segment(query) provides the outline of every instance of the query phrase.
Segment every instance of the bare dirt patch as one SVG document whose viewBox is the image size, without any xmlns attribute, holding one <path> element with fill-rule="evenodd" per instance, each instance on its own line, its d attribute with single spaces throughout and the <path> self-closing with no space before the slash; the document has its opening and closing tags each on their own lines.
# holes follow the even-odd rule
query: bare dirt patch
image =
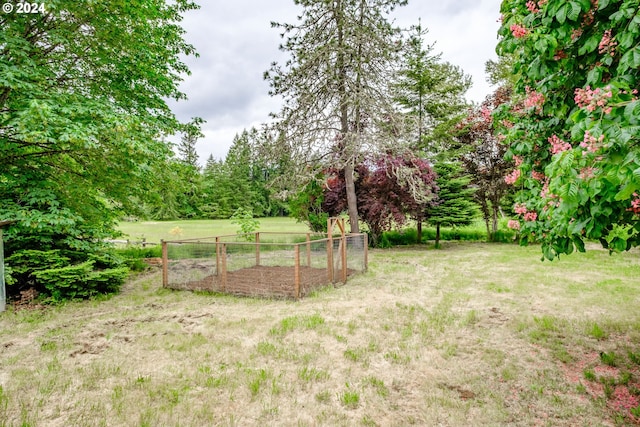
<svg viewBox="0 0 640 427">
<path fill-rule="evenodd" d="M 226 273 L 226 284 L 224 284 L 221 275 L 210 274 L 199 280 L 185 281 L 181 283 L 176 281 L 169 286 L 171 289 L 178 290 L 221 292 L 239 296 L 274 298 L 289 298 L 296 299 L 297 291 L 295 284 L 295 272 L 294 267 L 280 266 L 253 266 Z M 327 270 L 323 269 L 301 266 L 299 270 L 300 278 L 300 295 L 303 297 L 320 288 L 331 285 L 327 275 Z M 349 269 L 346 274 L 350 276 L 354 274 L 354 270 Z"/>
</svg>

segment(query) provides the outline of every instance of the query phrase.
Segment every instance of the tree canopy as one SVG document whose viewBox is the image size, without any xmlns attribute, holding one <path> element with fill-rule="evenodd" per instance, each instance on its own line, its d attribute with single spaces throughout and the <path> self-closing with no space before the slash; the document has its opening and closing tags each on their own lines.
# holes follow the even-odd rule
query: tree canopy
<svg viewBox="0 0 640 427">
<path fill-rule="evenodd" d="M 123 212 L 136 209 L 136 203 L 150 193 L 172 153 L 162 138 L 182 128 L 165 101 L 185 98 L 177 86 L 188 70 L 181 56 L 195 54 L 193 47 L 183 41 L 184 31 L 179 25 L 183 13 L 197 6 L 188 0 L 134 0 L 126 2 L 109 0 L 99 2 L 47 2 L 44 12 L 33 14 L 0 14 L 0 171 L 0 218 L 15 221 L 6 233 L 6 247 L 9 257 L 17 250 L 75 249 L 84 251 L 100 245 L 103 238 L 113 234 L 115 221 Z M 64 256 L 58 259 L 75 259 Z"/>
<path fill-rule="evenodd" d="M 519 77 L 515 89 L 522 101 L 503 108 L 497 117 L 510 148 L 507 155 L 515 160 L 517 167 L 508 178 L 520 191 L 516 205 L 523 242 L 540 241 L 546 259 L 584 249 L 584 239 L 596 239 L 611 250 L 625 250 L 640 244 L 640 218 L 638 212 L 640 196 L 640 102 L 638 95 L 640 84 L 640 12 L 638 0 L 544 0 L 527 2 L 506 0 L 501 5 L 502 22 L 498 52 L 513 58 L 513 72 Z"/>
<path fill-rule="evenodd" d="M 109 232 L 117 211 L 128 206 L 134 195 L 143 197 L 156 179 L 153 173 L 170 155 L 170 149 L 160 138 L 179 129 L 179 124 L 166 103 L 167 98 L 181 99 L 185 96 L 177 89 L 182 75 L 188 72 L 179 55 L 194 54 L 193 48 L 182 40 L 184 31 L 178 25 L 182 13 L 197 6 L 186 0 L 167 2 L 134 0 L 129 2 L 107 1 L 94 3 L 76 2 L 49 2 L 43 14 L 3 14 L 0 18 L 0 126 L 0 217 L 18 221 L 7 231 L 8 249 L 30 235 L 58 235 L 77 245 L 88 237 Z"/>
</svg>

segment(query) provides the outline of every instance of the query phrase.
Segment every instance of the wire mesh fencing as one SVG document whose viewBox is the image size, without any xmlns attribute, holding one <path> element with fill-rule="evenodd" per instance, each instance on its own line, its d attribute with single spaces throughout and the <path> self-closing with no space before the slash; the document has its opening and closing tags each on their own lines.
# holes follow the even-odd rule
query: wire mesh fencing
<svg viewBox="0 0 640 427">
<path fill-rule="evenodd" d="M 163 241 L 163 286 L 173 289 L 222 292 L 239 295 L 298 299 L 326 285 L 338 282 L 346 282 L 348 276 L 367 270 L 367 236 L 363 234 L 353 234 L 337 237 L 316 234 L 262 233 L 244 234 L 189 240 Z"/>
</svg>

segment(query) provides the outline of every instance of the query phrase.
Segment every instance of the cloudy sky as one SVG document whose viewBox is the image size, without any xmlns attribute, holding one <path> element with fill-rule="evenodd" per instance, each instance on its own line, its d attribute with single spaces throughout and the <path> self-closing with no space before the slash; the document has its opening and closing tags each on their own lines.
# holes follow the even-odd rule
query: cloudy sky
<svg viewBox="0 0 640 427">
<path fill-rule="evenodd" d="M 235 134 L 269 120 L 269 113 L 280 110 L 279 100 L 268 96 L 269 85 L 263 79 L 263 74 L 273 61 L 281 61 L 286 57 L 277 49 L 281 41 L 278 29 L 271 28 L 270 22 L 294 23 L 300 10 L 293 0 L 200 0 L 201 8 L 186 15 L 182 24 L 186 31 L 186 40 L 195 46 L 201 56 L 185 60 L 193 73 L 186 77 L 180 89 L 188 95 L 188 100 L 170 104 L 180 120 L 187 121 L 197 116 L 207 120 L 202 129 L 205 137 L 198 141 L 197 148 L 201 164 L 211 155 L 223 160 Z M 467 94 L 469 100 L 480 102 L 492 90 L 485 79 L 484 64 L 489 59 L 496 59 L 495 48 L 497 36 L 500 0 L 409 0 L 409 5 L 396 9 L 391 18 L 397 26 L 406 27 L 417 24 L 420 17 L 423 26 L 429 30 L 425 41 L 427 45 L 435 42 L 434 52 L 441 53 L 444 60 L 460 67 L 473 78 L 473 86 Z"/>
</svg>

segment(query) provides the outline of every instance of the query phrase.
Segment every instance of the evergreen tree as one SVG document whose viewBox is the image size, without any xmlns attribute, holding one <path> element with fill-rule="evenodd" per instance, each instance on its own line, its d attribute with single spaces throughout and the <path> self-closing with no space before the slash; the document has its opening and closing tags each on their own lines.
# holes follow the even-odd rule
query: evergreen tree
<svg viewBox="0 0 640 427">
<path fill-rule="evenodd" d="M 435 247 L 439 249 L 440 233 L 440 228 L 442 225 L 447 226 L 462 226 L 471 224 L 478 213 L 478 207 L 473 198 L 475 190 L 470 185 L 471 177 L 464 175 L 462 167 L 456 162 L 440 162 L 435 165 L 435 171 L 437 175 L 436 183 L 438 187 L 437 197 L 434 206 L 428 209 L 427 214 L 428 222 L 436 227 Z"/>
<path fill-rule="evenodd" d="M 424 39 L 428 31 L 419 25 L 414 26 L 404 48 L 404 59 L 393 86 L 396 101 L 408 117 L 412 138 L 411 144 L 414 149 L 423 149 L 428 157 L 434 159 L 445 152 L 450 145 L 453 137 L 451 131 L 467 107 L 464 95 L 471 85 L 471 78 L 463 73 L 460 68 L 441 60 L 441 55 L 433 55 L 433 45 L 425 45 Z"/>
<path fill-rule="evenodd" d="M 395 7 L 407 4 L 407 0 L 339 0 L 331 1 L 297 0 L 296 3 L 304 8 L 297 24 L 272 24 L 283 29 L 282 37 L 288 36 L 281 48 L 292 56 L 282 67 L 275 62 L 265 76 L 272 86 L 271 94 L 284 97 L 285 105 L 278 115 L 280 134 L 273 151 L 290 153 L 296 170 L 290 173 L 291 178 L 301 177 L 307 182 L 314 177 L 318 168 L 328 161 L 342 170 L 345 175 L 347 207 L 352 232 L 358 232 L 358 204 L 355 191 L 354 168 L 365 152 L 375 151 L 383 142 L 380 131 L 394 116 L 391 96 L 388 91 L 388 84 L 399 46 L 399 33 L 386 18 Z"/>
</svg>

